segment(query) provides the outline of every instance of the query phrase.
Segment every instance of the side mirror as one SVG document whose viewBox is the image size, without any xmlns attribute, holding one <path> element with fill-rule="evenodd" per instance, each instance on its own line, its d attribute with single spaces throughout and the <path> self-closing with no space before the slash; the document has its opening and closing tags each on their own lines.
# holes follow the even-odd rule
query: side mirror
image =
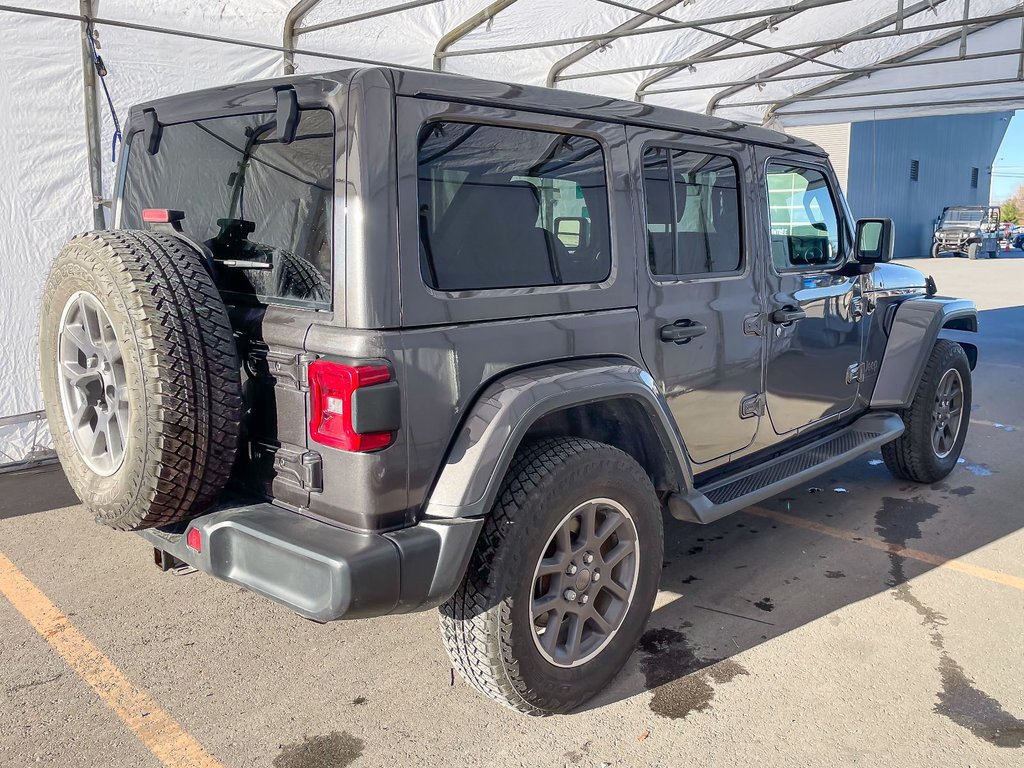
<svg viewBox="0 0 1024 768">
<path fill-rule="evenodd" d="M 556 236 L 568 250 L 574 251 L 589 244 L 589 220 L 582 217 L 559 217 L 554 220 Z"/>
<path fill-rule="evenodd" d="M 857 220 L 856 229 L 856 260 L 861 263 L 870 264 L 888 262 L 892 260 L 894 245 L 894 226 L 892 220 L 888 218 L 869 218 Z"/>
</svg>

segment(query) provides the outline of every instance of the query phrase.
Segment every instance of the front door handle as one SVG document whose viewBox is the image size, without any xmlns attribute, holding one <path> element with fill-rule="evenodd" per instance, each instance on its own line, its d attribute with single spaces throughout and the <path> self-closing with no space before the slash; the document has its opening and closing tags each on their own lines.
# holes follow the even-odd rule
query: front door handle
<svg viewBox="0 0 1024 768">
<path fill-rule="evenodd" d="M 708 328 L 702 323 L 687 319 L 681 319 L 672 324 L 663 326 L 660 330 L 660 340 L 667 342 L 673 342 L 677 344 L 684 344 L 706 333 Z"/>
<path fill-rule="evenodd" d="M 786 306 L 771 313 L 770 317 L 773 324 L 788 325 L 796 321 L 806 317 L 806 313 L 803 309 L 793 306 Z"/>
</svg>

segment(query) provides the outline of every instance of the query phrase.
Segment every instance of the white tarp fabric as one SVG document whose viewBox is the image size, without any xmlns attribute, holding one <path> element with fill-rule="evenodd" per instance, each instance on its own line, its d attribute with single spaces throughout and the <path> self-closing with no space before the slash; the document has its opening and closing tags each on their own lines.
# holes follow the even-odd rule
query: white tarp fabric
<svg viewBox="0 0 1024 768">
<path fill-rule="evenodd" d="M 1007 110 L 1024 106 L 1024 83 L 1020 78 L 1022 34 L 1020 18 L 988 24 L 968 37 L 965 60 L 936 65 L 885 70 L 837 86 L 823 99 L 813 91 L 876 64 L 907 56 L 949 59 L 962 52 L 958 28 L 913 32 L 915 27 L 961 20 L 965 0 L 602 0 L 518 0 L 453 43 L 443 65 L 447 71 L 541 85 L 557 74 L 556 87 L 631 99 L 641 90 L 644 101 L 748 121 L 782 126 L 965 111 Z M 92 206 L 87 163 L 80 26 L 77 20 L 30 16 L 0 7 L 0 27 L 6 47 L 0 65 L 0 155 L 4 163 L 0 184 L 0 341 L 5 371 L 0 388 L 0 464 L 21 460 L 47 445 L 48 436 L 37 422 L 3 426 L 2 419 L 39 410 L 36 328 L 40 292 L 50 260 L 69 237 L 92 226 Z M 122 116 L 134 102 L 198 88 L 281 75 L 281 52 L 98 24 L 113 102 Z M 295 43 L 302 50 L 430 68 L 441 37 L 494 3 L 490 0 L 321 0 L 303 19 L 306 26 L 402 4 L 402 12 L 302 34 Z M 279 46 L 291 0 L 98 0 L 97 17 Z M 1023 10 L 1021 0 L 970 0 L 971 19 Z M 904 34 L 841 45 L 833 41 L 854 32 L 893 32 L 897 6 L 905 7 Z M 295 60 L 299 73 L 344 68 L 345 61 L 300 54 Z M 77 0 L 23 0 L 30 9 L 77 15 Z M 565 40 L 575 41 L 466 56 L 469 50 Z M 625 25 L 633 27 L 626 36 L 592 45 L 588 38 Z M 110 194 L 115 171 L 108 153 L 104 167 L 104 195 Z M 102 140 L 108 152 L 114 126 L 104 107 Z M 971 59 L 975 54 L 1003 50 L 1016 51 L 997 58 Z M 767 47 L 791 46 L 787 52 L 751 56 Z M 723 16 L 733 19 L 694 26 L 692 22 Z M 654 10 L 660 18 L 639 17 L 636 9 Z M 749 15 L 751 11 L 771 11 L 771 21 Z M 795 96 L 810 96 L 809 102 L 777 103 Z M 572 61 L 562 61 L 581 48 L 588 54 Z M 756 84 L 769 76 L 786 78 L 776 83 Z M 997 85 L 977 86 L 979 80 L 1001 80 Z"/>
</svg>

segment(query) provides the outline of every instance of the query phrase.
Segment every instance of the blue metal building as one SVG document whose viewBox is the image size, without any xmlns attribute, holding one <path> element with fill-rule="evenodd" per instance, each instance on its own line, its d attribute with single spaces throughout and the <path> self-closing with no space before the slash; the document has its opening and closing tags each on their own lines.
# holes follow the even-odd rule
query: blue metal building
<svg viewBox="0 0 1024 768">
<path fill-rule="evenodd" d="M 990 193 L 992 165 L 1013 112 L 986 113 L 869 121 L 844 124 L 798 128 L 789 131 L 820 143 L 829 153 L 854 214 L 859 217 L 882 216 L 892 218 L 896 225 L 896 257 L 924 256 L 929 253 L 935 224 L 944 207 L 954 205 L 988 205 Z"/>
</svg>

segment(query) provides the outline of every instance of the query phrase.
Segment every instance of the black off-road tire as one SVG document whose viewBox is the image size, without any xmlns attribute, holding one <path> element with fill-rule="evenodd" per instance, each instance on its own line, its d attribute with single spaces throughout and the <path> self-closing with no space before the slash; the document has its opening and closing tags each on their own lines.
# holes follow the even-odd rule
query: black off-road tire
<svg viewBox="0 0 1024 768">
<path fill-rule="evenodd" d="M 320 272 L 314 265 L 290 252 L 282 249 L 271 249 L 270 254 L 271 262 L 273 266 L 271 270 L 250 271 L 247 276 L 256 293 L 265 296 L 287 297 L 308 301 L 329 302 L 331 298 L 330 286 Z"/>
<path fill-rule="evenodd" d="M 238 448 L 242 406 L 239 361 L 226 309 L 199 255 L 172 236 L 141 231 L 94 231 L 75 237 L 64 247 L 49 271 L 42 299 L 40 334 L 40 374 L 48 421 L 58 456 L 72 488 L 100 522 L 118 530 L 134 530 L 169 524 L 193 517 L 212 506 L 227 482 Z M 64 412 L 58 358 L 63 313 L 74 295 L 91 294 L 106 314 L 114 330 L 123 365 L 128 415 L 122 462 L 111 474 L 96 473 L 86 462 L 70 432 Z"/>
<path fill-rule="evenodd" d="M 967 247 L 966 252 L 967 258 L 971 260 L 976 260 L 978 256 L 980 245 L 979 243 L 970 243 Z"/>
<path fill-rule="evenodd" d="M 933 483 L 945 478 L 954 468 L 960 455 L 967 435 L 972 399 L 972 385 L 969 361 L 962 347 L 954 341 L 940 339 L 936 343 L 927 362 L 910 407 L 900 412 L 905 425 L 905 432 L 897 439 L 882 446 L 882 455 L 888 469 L 895 477 L 921 483 Z M 932 444 L 933 416 L 937 388 L 943 375 L 952 368 L 958 371 L 963 385 L 962 421 L 951 452 L 944 457 L 938 456 Z"/>
<path fill-rule="evenodd" d="M 473 688 L 494 700 L 523 713 L 536 716 L 568 712 L 601 691 L 621 669 L 637 645 L 654 603 L 662 566 L 663 538 L 661 508 L 651 481 L 640 465 L 627 454 L 606 444 L 578 438 L 556 438 L 529 444 L 518 451 L 499 491 L 498 499 L 484 526 L 461 587 L 439 610 L 442 637 L 453 665 Z M 636 526 L 640 565 L 634 595 L 617 632 L 596 656 L 576 667 L 559 667 L 544 659 L 534 641 L 530 604 L 535 568 L 549 537 L 570 510 L 592 498 L 614 499 L 628 509 Z"/>
<path fill-rule="evenodd" d="M 939 258 L 941 251 L 939 243 L 933 243 L 931 250 L 931 258 Z"/>
</svg>

